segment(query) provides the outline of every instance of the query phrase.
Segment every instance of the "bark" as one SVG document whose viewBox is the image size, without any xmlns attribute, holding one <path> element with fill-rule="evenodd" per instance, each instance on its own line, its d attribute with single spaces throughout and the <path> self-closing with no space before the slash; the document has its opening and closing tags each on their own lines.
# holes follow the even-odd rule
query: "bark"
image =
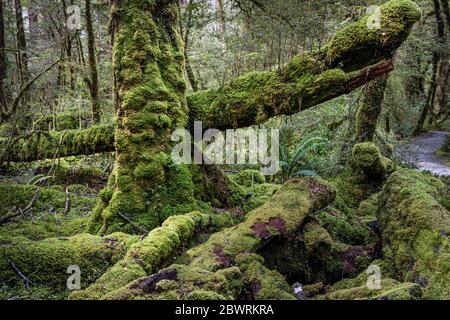
<svg viewBox="0 0 450 320">
<path fill-rule="evenodd" d="M 23 16 L 22 5 L 21 0 L 14 0 L 15 6 L 16 17 L 17 39 L 18 58 L 19 63 L 18 65 L 20 70 L 21 78 L 21 84 L 23 85 L 27 82 L 29 77 L 28 64 L 28 59 L 26 38 L 25 33 L 23 21 Z"/>
<path fill-rule="evenodd" d="M 110 195 L 102 199 L 95 211 L 93 222 L 90 227 L 91 232 L 109 233 L 126 230 L 131 225 L 118 215 L 119 212 L 146 229 L 151 230 L 158 226 L 170 215 L 190 212 L 197 208 L 193 193 L 193 184 L 187 166 L 174 166 L 170 155 L 172 150 L 171 137 L 173 131 L 187 126 L 187 110 L 185 94 L 186 84 L 184 80 L 184 54 L 179 32 L 179 0 L 157 0 L 155 5 L 139 0 L 113 2 L 113 37 L 114 41 L 113 64 L 117 113 L 117 125 L 115 131 L 116 160 L 114 172 L 105 193 Z"/>
<path fill-rule="evenodd" d="M 5 49 L 5 30 L 4 21 L 3 4 L 3 0 L 0 0 L 0 81 L 6 79 L 7 75 L 6 52 Z"/>
<path fill-rule="evenodd" d="M 192 1 L 190 0 L 186 7 L 186 25 L 183 31 L 184 33 L 184 51 L 185 57 L 186 73 L 193 92 L 197 92 L 199 88 L 198 89 L 198 84 L 190 62 L 188 52 L 190 44 L 190 36 L 191 30 L 193 26 L 193 14 Z"/>
<path fill-rule="evenodd" d="M 88 56 L 90 72 L 90 78 L 88 82 L 91 100 L 93 119 L 94 123 L 97 124 L 101 121 L 101 110 L 99 94 L 99 79 L 97 65 L 95 45 L 95 37 L 92 23 L 91 8 L 91 0 L 86 0 L 86 26 L 88 37 Z"/>
<path fill-rule="evenodd" d="M 7 65 L 6 61 L 5 40 L 5 35 L 3 7 L 3 0 L 0 0 L 0 110 L 6 110 L 6 99 L 4 91 L 4 81 L 7 77 Z"/>
<path fill-rule="evenodd" d="M 367 84 L 363 89 L 363 95 L 356 117 L 356 143 L 359 143 L 373 141 L 378 121 L 379 116 L 382 110 L 382 105 L 384 98 L 384 92 L 387 85 L 387 76 L 383 76 Z"/>
</svg>

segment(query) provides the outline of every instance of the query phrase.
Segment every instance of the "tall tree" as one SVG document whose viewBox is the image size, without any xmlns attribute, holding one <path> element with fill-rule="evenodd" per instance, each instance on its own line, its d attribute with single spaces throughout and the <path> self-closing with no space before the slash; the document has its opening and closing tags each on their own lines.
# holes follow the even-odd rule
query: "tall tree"
<svg viewBox="0 0 450 320">
<path fill-rule="evenodd" d="M 117 121 L 116 132 L 116 164 L 101 203 L 96 209 L 90 230 L 106 233 L 122 230 L 133 232 L 133 226 L 129 224 L 128 219 L 149 229 L 156 228 L 168 215 L 189 212 L 196 208 L 190 171 L 184 166 L 174 166 L 171 160 L 171 134 L 175 129 L 187 127 L 188 115 L 185 94 L 186 85 L 184 79 L 184 57 L 183 46 L 179 31 L 179 0 L 159 0 L 150 2 L 138 0 L 113 0 L 110 28 L 114 45 L 113 60 Z"/>
<path fill-rule="evenodd" d="M 95 36 L 93 28 L 91 8 L 91 0 L 86 0 L 86 26 L 88 37 L 88 56 L 90 75 L 90 79 L 87 81 L 88 83 L 90 93 L 92 110 L 93 118 L 94 123 L 99 123 L 101 120 L 101 108 L 99 94 L 99 78 L 97 66 L 96 50 L 95 45 Z"/>
<path fill-rule="evenodd" d="M 432 75 L 429 86 L 425 103 L 414 131 L 414 135 L 420 134 L 423 130 L 427 117 L 429 120 L 431 125 L 435 125 L 438 120 L 438 117 L 444 113 L 447 108 L 447 102 L 448 84 L 450 73 L 450 69 L 448 47 L 450 43 L 450 25 L 448 0 L 433 0 L 434 15 L 436 22 L 436 27 L 437 43 L 433 49 L 432 68 Z"/>
<path fill-rule="evenodd" d="M 25 85 L 29 78 L 28 58 L 26 37 L 25 32 L 23 20 L 23 15 L 22 4 L 21 0 L 14 0 L 15 6 L 16 19 L 17 37 L 17 46 L 18 52 L 17 56 L 18 58 L 18 65 L 20 72 L 21 85 Z"/>
</svg>

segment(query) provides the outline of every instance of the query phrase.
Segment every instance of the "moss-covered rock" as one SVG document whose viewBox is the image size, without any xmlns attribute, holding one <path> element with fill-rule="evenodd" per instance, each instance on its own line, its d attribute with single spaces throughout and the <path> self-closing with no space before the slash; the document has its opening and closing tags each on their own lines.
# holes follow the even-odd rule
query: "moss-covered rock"
<svg viewBox="0 0 450 320">
<path fill-rule="evenodd" d="M 370 265 L 378 267 L 380 277 L 378 284 L 375 280 L 379 280 L 372 278 L 375 274 L 369 269 L 359 274 L 357 277 L 345 279 L 336 283 L 326 290 L 325 296 L 317 296 L 318 299 L 341 300 L 359 300 L 363 299 L 380 300 L 418 300 L 422 298 L 422 290 L 420 286 L 414 283 L 400 282 L 391 278 L 393 274 L 388 264 L 380 260 L 376 260 Z"/>
</svg>

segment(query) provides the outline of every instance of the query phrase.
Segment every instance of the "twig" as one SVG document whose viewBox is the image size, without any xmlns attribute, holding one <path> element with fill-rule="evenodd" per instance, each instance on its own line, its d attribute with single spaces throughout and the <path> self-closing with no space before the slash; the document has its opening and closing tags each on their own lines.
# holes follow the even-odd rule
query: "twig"
<svg viewBox="0 0 450 320">
<path fill-rule="evenodd" d="M 2 224 L 14 218 L 24 214 L 25 213 L 31 209 L 35 204 L 38 198 L 38 197 L 40 190 L 41 189 L 37 189 L 34 194 L 33 197 L 28 205 L 24 208 L 23 209 L 19 208 L 1 217 L 0 218 L 0 224 Z"/>
<path fill-rule="evenodd" d="M 8 261 L 16 272 L 23 280 L 26 288 L 29 289 L 31 281 L 20 271 L 12 261 L 8 259 Z"/>
</svg>

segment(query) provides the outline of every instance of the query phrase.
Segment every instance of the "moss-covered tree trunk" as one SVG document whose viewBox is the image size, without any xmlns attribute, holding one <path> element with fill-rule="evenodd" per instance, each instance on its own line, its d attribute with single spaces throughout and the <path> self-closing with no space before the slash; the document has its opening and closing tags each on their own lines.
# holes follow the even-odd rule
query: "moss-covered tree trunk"
<svg viewBox="0 0 450 320">
<path fill-rule="evenodd" d="M 134 232 L 133 224 L 137 224 L 149 230 L 159 226 L 169 215 L 190 212 L 196 207 L 193 195 L 193 185 L 189 170 L 184 166 L 174 166 L 171 160 L 171 134 L 175 129 L 186 127 L 188 112 L 185 99 L 184 62 L 184 51 L 179 32 L 179 5 L 177 0 L 164 1 L 118 0 L 112 2 L 111 30 L 113 41 L 113 63 L 117 120 L 115 132 L 116 161 L 114 170 L 107 187 L 102 193 L 101 202 L 96 209 L 90 228 L 92 232 L 109 233 L 116 231 Z"/>
<path fill-rule="evenodd" d="M 28 72 L 28 59 L 26 38 L 25 33 L 23 21 L 23 16 L 22 5 L 21 0 L 14 0 L 16 17 L 17 39 L 17 46 L 18 52 L 17 56 L 18 62 L 18 67 L 20 71 L 21 82 L 23 86 L 27 82 L 29 77 Z"/>
<path fill-rule="evenodd" d="M 373 141 L 378 121 L 379 116 L 382 110 L 382 105 L 384 98 L 384 92 L 387 85 L 387 75 L 385 75 L 367 84 L 363 89 L 363 95 L 356 117 L 356 143 L 361 143 L 371 141 Z"/>
</svg>

